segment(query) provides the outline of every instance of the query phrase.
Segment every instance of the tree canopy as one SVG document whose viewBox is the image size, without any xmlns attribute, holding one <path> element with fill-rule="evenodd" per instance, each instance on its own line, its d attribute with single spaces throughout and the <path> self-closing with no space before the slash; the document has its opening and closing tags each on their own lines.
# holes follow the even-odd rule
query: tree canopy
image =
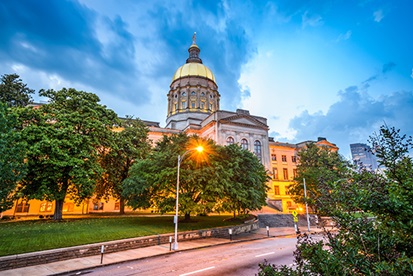
<svg viewBox="0 0 413 276">
<path fill-rule="evenodd" d="M 23 83 L 19 76 L 16 74 L 8 74 L 1 76 L 0 91 L 0 102 L 4 103 L 9 107 L 23 107 L 27 105 L 33 101 L 31 96 L 34 92 L 34 90 L 27 87 L 27 85 Z"/>
<path fill-rule="evenodd" d="M 318 202 L 318 208 L 324 213 L 332 218 L 338 226 L 335 232 L 325 229 L 324 239 L 316 239 L 306 234 L 300 236 L 295 256 L 295 268 L 283 266 L 274 266 L 267 263 L 260 265 L 260 275 L 413 275 L 413 239 L 411 234 L 413 230 L 413 162 L 410 152 L 413 148 L 412 138 L 400 134 L 400 131 L 383 125 L 379 132 L 369 138 L 380 165 L 386 166 L 378 171 L 369 171 L 365 169 L 353 170 L 347 179 L 337 182 L 320 182 L 323 191 Z"/>
<path fill-rule="evenodd" d="M 338 152 L 332 151 L 328 148 L 319 146 L 314 143 L 308 143 L 306 146 L 298 151 L 298 155 L 297 176 L 294 182 L 290 187 L 290 192 L 295 202 L 303 204 L 307 202 L 314 212 L 318 212 L 317 207 L 320 195 L 324 192 L 322 189 L 326 188 L 319 183 L 334 183 L 346 178 L 349 172 L 349 164 Z M 305 178 L 307 193 L 307 198 L 304 197 L 304 188 L 303 184 Z"/>
<path fill-rule="evenodd" d="M 180 169 L 179 204 L 179 210 L 188 220 L 191 213 L 200 214 L 206 214 L 210 212 L 255 210 L 261 208 L 265 203 L 267 175 L 263 166 L 253 154 L 236 145 L 225 147 L 217 145 L 211 140 L 206 140 L 196 136 L 189 137 L 185 133 L 163 138 L 152 151 L 148 158 L 136 162 L 131 168 L 130 177 L 123 182 L 123 193 L 132 208 L 146 208 L 151 207 L 163 212 L 173 211 L 175 207 L 177 176 L 177 156 L 184 154 Z M 192 151 L 199 143 L 205 147 L 205 152 L 201 154 Z"/>
<path fill-rule="evenodd" d="M 68 195 L 78 202 L 91 196 L 95 190 L 96 180 L 102 176 L 102 169 L 98 161 L 99 153 L 110 145 L 111 133 L 112 126 L 117 123 L 117 117 L 115 113 L 99 103 L 99 99 L 95 94 L 65 88 L 59 91 L 49 90 L 40 90 L 40 96 L 49 98 L 50 102 L 37 109 L 31 108 L 24 109 L 21 115 L 22 120 L 22 136 L 28 145 L 27 156 L 27 163 L 28 169 L 26 177 L 23 179 L 20 193 L 29 199 L 33 198 L 43 200 L 56 201 L 54 219 L 58 220 L 62 219 L 62 209 L 65 197 Z"/>
<path fill-rule="evenodd" d="M 19 182 L 25 174 L 26 168 L 24 161 L 26 143 L 21 140 L 21 133 L 16 129 L 17 123 L 17 113 L 13 110 L 6 107 L 6 105 L 0 102 L 0 213 L 12 207 L 14 199 L 15 199 L 17 186 Z"/>
<path fill-rule="evenodd" d="M 120 121 L 120 124 L 118 128 L 111 132 L 111 145 L 103 151 L 100 157 L 100 161 L 101 165 L 104 170 L 104 176 L 98 180 L 96 190 L 96 196 L 99 198 L 104 197 L 107 201 L 110 196 L 120 200 L 120 213 L 124 214 L 124 200 L 122 196 L 122 183 L 129 175 L 129 171 L 134 162 L 143 158 L 150 152 L 150 144 L 148 140 L 148 129 L 141 120 L 128 117 Z"/>
</svg>

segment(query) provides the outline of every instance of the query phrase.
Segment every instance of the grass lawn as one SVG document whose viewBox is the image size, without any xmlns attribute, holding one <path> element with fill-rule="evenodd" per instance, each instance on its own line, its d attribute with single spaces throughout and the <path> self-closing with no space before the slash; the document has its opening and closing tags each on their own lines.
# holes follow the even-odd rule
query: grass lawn
<svg viewBox="0 0 413 276">
<path fill-rule="evenodd" d="M 10 255 L 64 247 L 129 238 L 168 233 L 174 233 L 173 216 L 113 216 L 111 217 L 68 218 L 66 218 L 60 222 L 56 222 L 51 220 L 36 220 L 16 221 L 0 222 L 0 256 Z M 184 231 L 202 229 L 239 224 L 239 221 L 226 220 L 231 216 L 201 216 L 192 218 L 193 222 L 179 222 L 179 231 Z"/>
</svg>

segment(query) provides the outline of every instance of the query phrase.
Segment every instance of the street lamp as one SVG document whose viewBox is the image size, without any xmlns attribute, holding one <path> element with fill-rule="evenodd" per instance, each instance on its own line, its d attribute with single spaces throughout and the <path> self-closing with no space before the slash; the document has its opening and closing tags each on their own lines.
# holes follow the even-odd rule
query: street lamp
<svg viewBox="0 0 413 276">
<path fill-rule="evenodd" d="M 187 154 L 191 151 L 195 150 L 199 152 L 200 154 L 203 150 L 202 146 L 195 147 L 197 148 L 187 150 L 184 154 L 180 155 L 178 155 L 177 172 L 177 176 L 176 193 L 176 205 L 175 210 L 176 212 L 174 217 L 175 229 L 174 239 L 174 243 L 172 247 L 173 250 L 178 250 L 178 211 L 179 195 L 180 175 L 180 165 L 186 154 Z"/>
</svg>

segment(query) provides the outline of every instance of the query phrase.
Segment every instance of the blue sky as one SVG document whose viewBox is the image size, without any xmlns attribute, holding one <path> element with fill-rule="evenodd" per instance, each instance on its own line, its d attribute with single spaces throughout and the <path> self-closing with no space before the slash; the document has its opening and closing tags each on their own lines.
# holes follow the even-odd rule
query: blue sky
<svg viewBox="0 0 413 276">
<path fill-rule="evenodd" d="M 71 87 L 97 94 L 103 103 L 120 116 L 131 115 L 146 120 L 157 121 L 165 126 L 169 85 L 175 70 L 185 62 L 193 33 L 197 31 L 197 40 L 204 64 L 214 72 L 221 96 L 221 109 L 234 111 L 238 108 L 250 110 L 251 114 L 267 117 L 271 136 L 279 141 L 298 142 L 325 137 L 340 147 L 340 151 L 346 158 L 350 158 L 349 143 L 366 143 L 369 137 L 384 123 L 397 128 L 409 135 L 413 135 L 413 57 L 413 2 L 406 0 L 383 1 L 379 0 L 305 1 L 199 1 L 81 0 L 77 1 L 53 0 L 1 0 L 0 5 L 0 75 L 16 73 L 33 89 Z"/>
</svg>

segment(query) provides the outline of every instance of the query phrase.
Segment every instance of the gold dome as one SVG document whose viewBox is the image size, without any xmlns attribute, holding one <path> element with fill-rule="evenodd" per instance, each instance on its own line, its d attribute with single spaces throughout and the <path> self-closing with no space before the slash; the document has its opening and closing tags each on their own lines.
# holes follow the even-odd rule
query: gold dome
<svg viewBox="0 0 413 276">
<path fill-rule="evenodd" d="M 197 76 L 204 77 L 211 80 L 215 83 L 215 77 L 211 70 L 207 67 L 204 65 L 200 63 L 187 63 L 177 69 L 172 79 L 172 82 L 180 78 L 190 76 Z"/>
</svg>

